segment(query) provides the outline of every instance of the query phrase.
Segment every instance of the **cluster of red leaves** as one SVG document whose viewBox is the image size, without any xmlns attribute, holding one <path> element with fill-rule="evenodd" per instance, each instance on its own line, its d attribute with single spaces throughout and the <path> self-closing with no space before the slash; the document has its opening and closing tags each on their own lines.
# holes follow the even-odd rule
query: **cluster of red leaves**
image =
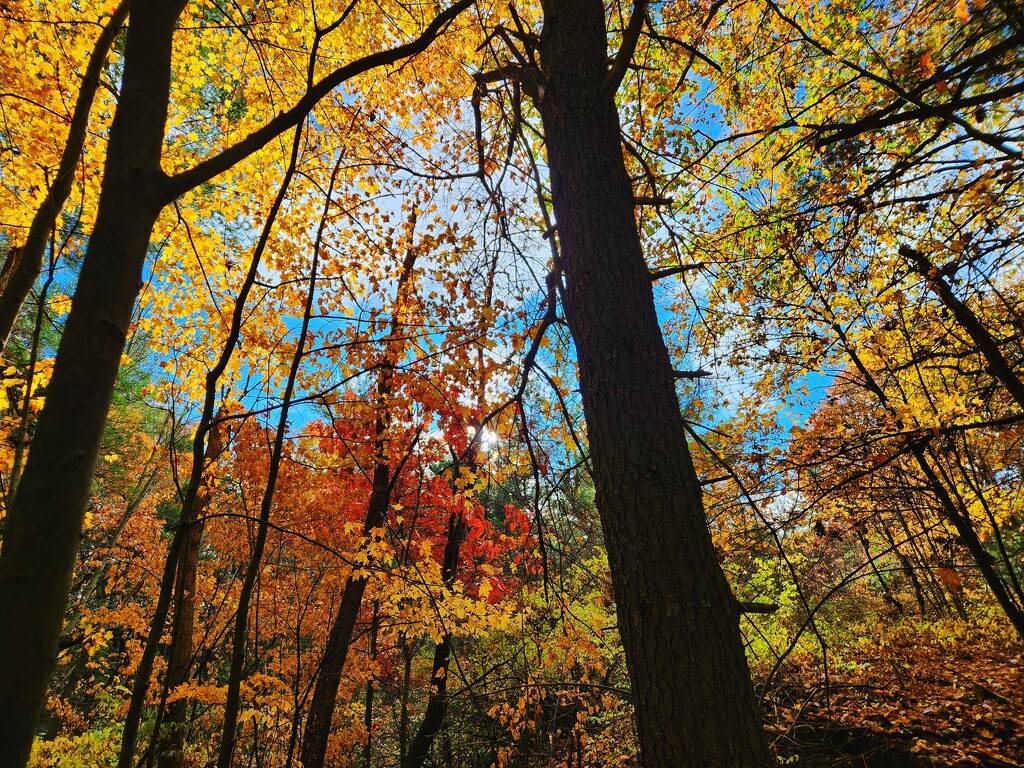
<svg viewBox="0 0 1024 768">
<path fill-rule="evenodd" d="M 769 732 L 774 734 L 779 755 L 799 757 L 798 765 L 929 766 L 1007 768 L 1024 764 L 1024 645 L 1003 640 L 1002 633 L 944 623 L 933 625 L 901 624 L 845 648 L 834 648 L 827 686 L 823 681 L 820 660 L 797 663 L 790 676 L 766 695 Z"/>
</svg>

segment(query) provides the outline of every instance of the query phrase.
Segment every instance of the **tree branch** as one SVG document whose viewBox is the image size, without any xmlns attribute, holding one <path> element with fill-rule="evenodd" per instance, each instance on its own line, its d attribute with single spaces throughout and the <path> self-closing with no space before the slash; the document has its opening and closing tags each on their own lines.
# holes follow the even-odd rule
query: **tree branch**
<svg viewBox="0 0 1024 768">
<path fill-rule="evenodd" d="M 674 378 L 677 380 L 692 380 L 709 377 L 713 375 L 712 373 L 703 369 L 699 369 L 694 371 L 678 371 L 680 370 L 673 371 Z"/>
<path fill-rule="evenodd" d="M 770 614 L 776 612 L 780 606 L 775 604 L 756 602 L 738 601 L 740 613 L 745 614 Z"/>
<path fill-rule="evenodd" d="M 652 282 L 679 274 L 683 274 L 687 272 L 704 268 L 705 264 L 701 262 L 691 264 L 671 266 L 656 270 L 650 273 L 650 278 Z"/>
<path fill-rule="evenodd" d="M 1020 407 L 1024 409 L 1024 383 L 1014 370 L 1011 364 L 1002 353 L 996 340 L 970 308 L 956 297 L 950 285 L 933 265 L 925 254 L 907 245 L 901 245 L 898 252 L 913 264 L 917 272 L 924 278 L 926 286 L 937 296 L 975 343 L 977 348 L 988 364 L 988 372 L 1001 382 Z"/>
<path fill-rule="evenodd" d="M 604 80 L 601 87 L 602 94 L 607 98 L 613 98 L 625 74 L 634 54 L 645 22 L 648 0 L 634 0 L 633 11 L 623 35 L 622 43 Z"/>
<path fill-rule="evenodd" d="M 394 48 L 365 56 L 335 70 L 315 84 L 295 105 L 229 148 L 187 170 L 175 175 L 168 180 L 167 192 L 169 201 L 222 173 L 260 149 L 281 133 L 299 123 L 320 100 L 342 83 L 358 75 L 423 52 L 455 18 L 473 4 L 473 0 L 460 0 L 456 4 L 436 16 L 417 39 Z"/>
</svg>

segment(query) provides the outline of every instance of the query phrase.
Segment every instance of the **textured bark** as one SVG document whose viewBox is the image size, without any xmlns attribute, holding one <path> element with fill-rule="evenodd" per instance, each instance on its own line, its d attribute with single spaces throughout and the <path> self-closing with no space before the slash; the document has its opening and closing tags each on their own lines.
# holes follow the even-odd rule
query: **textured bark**
<svg viewBox="0 0 1024 768">
<path fill-rule="evenodd" d="M 87 251 L 26 467 L 8 513 L 0 559 L 0 737 L 0 765 L 16 767 L 25 764 L 52 667 L 98 451 L 133 307 L 141 285 L 142 270 L 153 224 L 165 200 L 166 178 L 159 166 L 169 92 L 172 32 L 184 2 L 134 2 L 127 40 L 121 98 L 111 128 L 104 179 L 94 230 Z"/>
<path fill-rule="evenodd" d="M 542 115 L 566 289 L 565 313 L 576 343 L 581 388 L 598 504 L 607 546 L 623 644 L 631 679 L 643 764 L 649 768 L 765 766 L 770 760 L 739 634 L 739 608 L 717 562 L 703 508 L 699 483 L 689 454 L 670 361 L 657 318 L 648 267 L 643 256 L 634 214 L 634 194 L 624 166 L 617 110 L 609 92 L 604 8 L 600 0 L 549 0 L 540 43 L 542 77 L 537 102 Z"/>
</svg>

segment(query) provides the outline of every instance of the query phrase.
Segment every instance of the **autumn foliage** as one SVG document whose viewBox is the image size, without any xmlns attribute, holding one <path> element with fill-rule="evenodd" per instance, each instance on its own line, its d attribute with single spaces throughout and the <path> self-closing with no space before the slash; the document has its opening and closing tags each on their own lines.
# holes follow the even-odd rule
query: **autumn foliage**
<svg viewBox="0 0 1024 768">
<path fill-rule="evenodd" d="M 580 221 L 613 221 L 611 212 L 573 212 L 561 119 L 577 107 L 555 18 L 595 7 L 580 0 L 531 3 L 266 2 L 0 2 L 0 516 L 0 641 L 18 646 L 11 618 L 34 614 L 17 597 L 52 570 L 9 566 L 52 527 L 65 561 L 55 653 L 25 651 L 49 675 L 41 702 L 9 705 L 35 730 L 8 754 L 32 766 L 400 766 L 655 766 L 645 722 L 658 681 L 638 681 L 635 631 L 647 614 L 624 602 L 623 550 L 655 569 L 657 540 L 676 540 L 694 506 L 674 496 L 679 515 L 637 543 L 608 535 L 614 490 L 636 500 L 663 468 L 628 449 L 665 426 L 634 418 L 611 453 L 600 421 L 626 412 L 635 391 L 602 392 L 601 375 L 647 343 L 625 343 L 605 361 L 580 360 L 593 345 Z M 1024 763 L 1020 665 L 1024 647 L 1024 276 L 1021 272 L 1024 180 L 1024 13 L 1018 0 L 894 2 L 604 2 L 607 60 L 596 92 L 621 129 L 611 152 L 633 187 L 629 214 L 648 276 L 707 523 L 706 573 L 723 572 L 736 601 L 667 607 L 684 618 L 707 608 L 740 634 L 768 745 L 779 764 L 1009 766 Z M 664 667 L 699 683 L 701 649 Z M 634 317 L 610 295 L 603 320 Z M 0 700 L 24 694 L 0 678 Z M 599 121 L 571 128 L 595 139 Z M 690 579 L 681 564 L 666 583 Z"/>
</svg>

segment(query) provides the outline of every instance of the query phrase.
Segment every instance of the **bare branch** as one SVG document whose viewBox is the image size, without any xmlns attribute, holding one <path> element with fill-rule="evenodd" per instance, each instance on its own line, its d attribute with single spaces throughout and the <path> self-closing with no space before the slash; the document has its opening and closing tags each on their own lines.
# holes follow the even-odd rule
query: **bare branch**
<svg viewBox="0 0 1024 768">
<path fill-rule="evenodd" d="M 780 606 L 769 603 L 754 602 L 738 601 L 740 613 L 745 614 L 770 614 L 776 612 Z"/>
<path fill-rule="evenodd" d="M 698 369 L 694 371 L 678 371 L 680 370 L 673 371 L 674 378 L 677 380 L 692 380 L 704 378 L 712 376 L 712 373 L 703 369 Z"/>
<path fill-rule="evenodd" d="M 634 0 L 633 11 L 623 35 L 622 44 L 602 84 L 602 94 L 607 98 L 613 98 L 625 74 L 635 52 L 646 18 L 648 0 Z"/>
<path fill-rule="evenodd" d="M 672 266 L 653 271 L 650 275 L 652 282 L 668 277 L 704 268 L 705 264 L 702 262 L 692 264 Z"/>
</svg>

